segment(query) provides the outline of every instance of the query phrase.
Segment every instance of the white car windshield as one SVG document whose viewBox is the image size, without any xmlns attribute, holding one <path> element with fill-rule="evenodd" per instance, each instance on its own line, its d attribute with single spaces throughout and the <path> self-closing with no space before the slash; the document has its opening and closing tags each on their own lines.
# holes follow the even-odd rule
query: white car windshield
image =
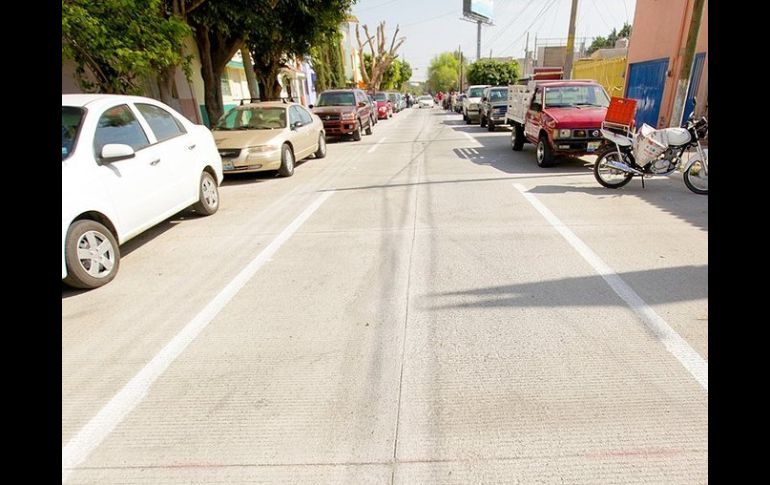
<svg viewBox="0 0 770 485">
<path fill-rule="evenodd" d="M 422 101 L 430 101 L 433 99 L 429 96 L 420 96 L 419 100 Z"/>
<path fill-rule="evenodd" d="M 496 89 L 494 90 L 490 90 L 489 99 L 490 102 L 494 102 L 507 100 L 507 89 Z"/>
<path fill-rule="evenodd" d="M 481 97 L 485 88 L 481 87 L 476 87 L 478 88 L 471 88 L 469 91 L 468 97 L 474 98 L 477 97 Z"/>
</svg>

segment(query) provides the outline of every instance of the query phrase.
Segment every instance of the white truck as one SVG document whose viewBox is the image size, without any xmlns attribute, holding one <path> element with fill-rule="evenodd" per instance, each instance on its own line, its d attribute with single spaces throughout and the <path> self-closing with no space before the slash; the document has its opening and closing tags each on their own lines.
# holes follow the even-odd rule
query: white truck
<svg viewBox="0 0 770 485">
<path fill-rule="evenodd" d="M 466 92 L 466 96 L 463 100 L 463 120 L 470 124 L 478 123 L 480 118 L 480 104 L 484 89 L 490 86 L 488 85 L 471 85 Z"/>
</svg>

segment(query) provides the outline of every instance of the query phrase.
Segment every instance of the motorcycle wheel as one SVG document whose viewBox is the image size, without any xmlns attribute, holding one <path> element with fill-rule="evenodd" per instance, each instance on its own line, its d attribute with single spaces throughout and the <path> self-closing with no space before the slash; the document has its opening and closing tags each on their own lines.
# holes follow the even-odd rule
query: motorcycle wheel
<svg viewBox="0 0 770 485">
<path fill-rule="evenodd" d="M 616 162 L 627 163 L 623 160 L 621 160 L 616 149 L 610 149 L 598 155 L 597 159 L 594 165 L 594 174 L 597 181 L 603 186 L 607 188 L 616 189 L 621 187 L 629 183 L 633 175 L 611 167 L 607 166 L 607 162 L 611 161 Z"/>
<path fill-rule="evenodd" d="M 704 195 L 708 195 L 708 176 L 702 160 L 695 160 L 684 170 L 684 183 L 691 191 L 697 194 Z"/>
</svg>

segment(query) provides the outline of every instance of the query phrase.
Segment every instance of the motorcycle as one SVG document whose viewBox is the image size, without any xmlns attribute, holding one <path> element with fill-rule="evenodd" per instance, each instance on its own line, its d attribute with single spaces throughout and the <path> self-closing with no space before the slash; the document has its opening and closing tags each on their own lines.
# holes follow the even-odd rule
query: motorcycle
<svg viewBox="0 0 770 485">
<path fill-rule="evenodd" d="M 682 170 L 685 185 L 695 194 L 708 195 L 708 149 L 701 146 L 700 140 L 708 135 L 708 120 L 704 117 L 696 121 L 692 112 L 682 128 L 668 128 L 656 130 L 646 124 L 635 134 L 620 134 L 602 127 L 601 132 L 606 141 L 597 152 L 597 159 L 594 165 L 594 174 L 596 179 L 602 186 L 615 189 L 626 185 L 635 176 L 642 177 L 642 187 L 644 187 L 644 179 L 657 175 L 667 176 L 678 169 Z M 687 162 L 683 163 L 682 158 L 685 153 L 695 147 L 695 154 L 690 156 Z"/>
</svg>

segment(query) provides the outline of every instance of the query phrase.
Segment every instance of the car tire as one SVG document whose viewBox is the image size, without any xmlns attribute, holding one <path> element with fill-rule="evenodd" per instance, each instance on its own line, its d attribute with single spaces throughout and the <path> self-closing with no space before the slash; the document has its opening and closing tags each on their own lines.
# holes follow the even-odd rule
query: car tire
<svg viewBox="0 0 770 485">
<path fill-rule="evenodd" d="M 284 143 L 281 150 L 281 165 L 277 173 L 282 177 L 288 177 L 294 174 L 294 170 L 295 160 L 293 152 L 291 148 L 288 144 Z"/>
<path fill-rule="evenodd" d="M 524 134 L 522 127 L 518 123 L 514 123 L 512 129 L 511 138 L 511 142 L 512 150 L 517 151 L 522 151 L 523 147 L 525 141 Z"/>
<path fill-rule="evenodd" d="M 206 216 L 214 214 L 219 209 L 219 197 L 217 181 L 208 171 L 202 172 L 199 184 L 199 201 L 193 205 L 192 209 L 199 214 Z"/>
<path fill-rule="evenodd" d="M 314 157 L 317 159 L 325 158 L 326 154 L 326 142 L 324 133 L 323 132 L 319 134 L 318 144 L 318 148 L 314 153 Z"/>
<path fill-rule="evenodd" d="M 548 142 L 546 135 L 544 134 L 540 136 L 538 144 L 536 150 L 536 160 L 539 167 L 543 168 L 552 167 L 555 163 L 555 158 L 552 150 Z"/>
<path fill-rule="evenodd" d="M 101 224 L 92 220 L 78 220 L 71 225 L 67 233 L 65 241 L 65 261 L 68 273 L 63 282 L 73 288 L 90 289 L 100 287 L 110 282 L 116 276 L 120 261 L 120 253 L 117 241 L 111 231 Z M 93 251 L 97 251 L 92 256 L 100 256 L 96 259 L 87 256 Z"/>
<path fill-rule="evenodd" d="M 352 139 L 355 141 L 360 141 L 362 137 L 361 132 L 361 128 L 360 119 L 359 121 L 356 129 L 352 134 Z"/>
</svg>

